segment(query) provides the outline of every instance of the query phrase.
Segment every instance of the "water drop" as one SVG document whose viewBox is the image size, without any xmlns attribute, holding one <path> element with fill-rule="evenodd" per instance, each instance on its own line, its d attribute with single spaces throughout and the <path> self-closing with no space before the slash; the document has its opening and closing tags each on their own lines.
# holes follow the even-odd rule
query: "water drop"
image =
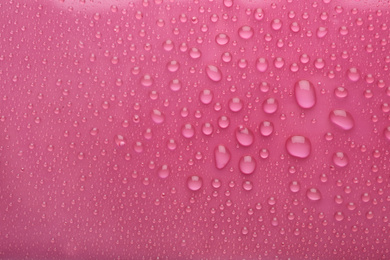
<svg viewBox="0 0 390 260">
<path fill-rule="evenodd" d="M 116 145 L 121 147 L 125 145 L 126 143 L 126 142 L 125 138 L 121 135 L 116 135 L 114 139 L 115 139 L 115 141 Z"/>
<path fill-rule="evenodd" d="M 165 118 L 165 116 L 158 110 L 157 109 L 153 109 L 151 115 L 152 119 L 155 123 L 160 124 L 164 122 Z"/>
<path fill-rule="evenodd" d="M 257 8 L 254 12 L 254 18 L 259 21 L 263 19 L 264 17 L 264 12 L 262 8 Z"/>
<path fill-rule="evenodd" d="M 215 149 L 214 151 L 215 163 L 217 169 L 222 169 L 229 163 L 231 156 L 231 154 L 227 147 L 226 147 L 223 145 L 218 145 Z"/>
<path fill-rule="evenodd" d="M 310 81 L 306 80 L 299 80 L 295 85 L 295 97 L 297 102 L 300 107 L 308 109 L 308 108 L 312 108 L 316 103 L 316 98 L 315 89 L 313 85 Z"/>
<path fill-rule="evenodd" d="M 333 163 L 338 166 L 340 167 L 344 167 L 348 165 L 349 160 L 346 154 L 342 152 L 337 152 L 333 154 Z"/>
<path fill-rule="evenodd" d="M 286 142 L 286 148 L 289 154 L 295 157 L 300 158 L 306 158 L 310 155 L 311 151 L 311 143 L 309 139 L 303 136 L 293 136 L 289 138 L 288 138 Z"/>
<path fill-rule="evenodd" d="M 329 116 L 331 122 L 339 127 L 344 130 L 349 130 L 353 128 L 354 126 L 354 120 L 351 114 L 345 110 L 337 109 L 331 112 Z"/>
<path fill-rule="evenodd" d="M 321 199 L 322 198 L 321 194 L 319 190 L 315 188 L 311 188 L 307 190 L 306 194 L 307 198 L 313 201 L 317 201 Z"/>
<path fill-rule="evenodd" d="M 298 192 L 299 192 L 300 188 L 300 185 L 298 181 L 292 181 L 290 184 L 290 190 L 295 193 Z"/>
<path fill-rule="evenodd" d="M 350 68 L 347 72 L 347 75 L 350 80 L 354 82 L 358 81 L 360 78 L 360 74 L 358 70 L 359 69 L 352 67 L 354 68 Z"/>
<path fill-rule="evenodd" d="M 240 98 L 236 97 L 231 99 L 230 98 L 229 105 L 229 109 L 233 112 L 239 112 L 243 107 L 243 103 Z"/>
<path fill-rule="evenodd" d="M 230 40 L 229 36 L 223 33 L 218 34 L 215 38 L 215 41 L 220 45 L 222 46 L 227 44 Z"/>
<path fill-rule="evenodd" d="M 254 32 L 252 28 L 253 27 L 247 26 L 242 26 L 239 30 L 238 32 L 240 37 L 245 40 L 249 39 L 253 37 Z"/>
<path fill-rule="evenodd" d="M 169 167 L 166 165 L 164 165 L 159 169 L 158 174 L 160 178 L 164 179 L 168 177 L 170 173 Z"/>
<path fill-rule="evenodd" d="M 218 67 L 217 67 L 213 65 L 208 65 L 206 68 L 206 72 L 208 76 L 212 81 L 217 82 L 221 80 L 222 78 L 222 74 Z"/>
<path fill-rule="evenodd" d="M 195 132 L 195 131 L 192 125 L 188 123 L 186 124 L 182 127 L 182 135 L 186 138 L 192 138 L 194 136 Z"/>
<path fill-rule="evenodd" d="M 260 127 L 260 131 L 261 135 L 267 137 L 265 136 L 270 136 L 273 132 L 274 128 L 273 123 L 269 121 L 263 121 L 262 123 L 261 121 Z"/>
<path fill-rule="evenodd" d="M 272 114 L 276 112 L 278 108 L 278 103 L 276 99 L 272 98 L 268 98 L 268 99 L 264 101 L 262 107 L 263 107 L 263 111 L 268 114 Z"/>
<path fill-rule="evenodd" d="M 243 146 L 249 146 L 253 144 L 254 140 L 254 136 L 251 130 L 241 125 L 236 129 L 235 134 L 237 142 Z"/>
<path fill-rule="evenodd" d="M 198 191 L 202 186 L 202 178 L 198 176 L 194 175 L 188 178 L 187 183 L 188 188 L 193 191 Z"/>
<path fill-rule="evenodd" d="M 211 103 L 213 98 L 213 95 L 211 91 L 212 90 L 206 89 L 202 91 L 201 92 L 199 96 L 200 101 L 204 104 L 206 104 L 206 105 Z"/>
<path fill-rule="evenodd" d="M 242 173 L 247 174 L 252 174 L 254 171 L 256 167 L 256 163 L 255 159 L 251 156 L 250 155 L 246 155 L 241 157 L 239 163 L 239 168 Z"/>
<path fill-rule="evenodd" d="M 256 68 L 259 70 L 257 71 L 264 72 L 267 70 L 268 66 L 268 61 L 264 58 L 260 57 L 262 58 L 257 59 L 256 64 Z"/>
</svg>

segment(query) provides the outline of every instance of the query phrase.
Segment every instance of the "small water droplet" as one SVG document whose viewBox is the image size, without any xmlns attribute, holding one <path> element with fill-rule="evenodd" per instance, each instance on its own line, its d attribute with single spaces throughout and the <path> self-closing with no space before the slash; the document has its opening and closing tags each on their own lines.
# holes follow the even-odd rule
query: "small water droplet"
<svg viewBox="0 0 390 260">
<path fill-rule="evenodd" d="M 219 82 L 222 78 L 222 74 L 218 67 L 217 67 L 213 65 L 208 65 L 206 68 L 206 72 L 208 76 L 211 80 L 215 82 Z"/>
<path fill-rule="evenodd" d="M 163 179 L 167 178 L 169 176 L 170 172 L 169 167 L 167 165 L 163 165 L 163 167 L 162 165 L 158 172 L 159 177 Z"/>
<path fill-rule="evenodd" d="M 278 108 L 278 103 L 276 99 L 274 98 L 268 98 L 268 99 L 264 101 L 262 107 L 263 107 L 263 111 L 268 114 L 272 114 L 276 112 Z"/>
<path fill-rule="evenodd" d="M 222 46 L 227 44 L 230 40 L 230 39 L 228 35 L 223 33 L 218 34 L 215 38 L 215 41 L 220 45 Z"/>
<path fill-rule="evenodd" d="M 238 32 L 240 37 L 245 40 L 249 39 L 253 37 L 254 32 L 252 28 L 253 27 L 247 26 L 242 26 L 239 30 Z"/>
<path fill-rule="evenodd" d="M 315 188 L 311 188 L 307 190 L 306 194 L 307 198 L 313 201 L 317 201 L 321 199 L 322 198 L 321 194 L 319 190 Z"/>
<path fill-rule="evenodd" d="M 259 72 L 265 72 L 267 70 L 268 66 L 268 62 L 265 58 L 259 57 L 261 58 L 257 59 L 256 64 L 256 68 L 257 68 Z"/>
<path fill-rule="evenodd" d="M 206 89 L 202 91 L 201 92 L 199 96 L 200 100 L 203 104 L 207 104 L 206 105 L 211 103 L 213 98 L 213 95 L 211 90 L 207 89 Z"/>
<path fill-rule="evenodd" d="M 115 141 L 116 145 L 121 147 L 125 145 L 126 143 L 126 142 L 125 138 L 121 135 L 116 135 L 115 137 Z"/>
<path fill-rule="evenodd" d="M 238 142 L 243 146 L 249 146 L 253 144 L 254 140 L 254 136 L 251 130 L 241 125 L 236 129 L 235 135 Z"/>
<path fill-rule="evenodd" d="M 263 121 L 260 125 L 260 131 L 261 135 L 267 137 L 265 136 L 270 136 L 273 132 L 274 128 L 273 123 L 269 121 Z"/>
<path fill-rule="evenodd" d="M 348 165 L 349 160 L 346 154 L 342 152 L 335 152 L 333 156 L 333 160 L 334 164 L 340 167 L 344 167 Z"/>
</svg>

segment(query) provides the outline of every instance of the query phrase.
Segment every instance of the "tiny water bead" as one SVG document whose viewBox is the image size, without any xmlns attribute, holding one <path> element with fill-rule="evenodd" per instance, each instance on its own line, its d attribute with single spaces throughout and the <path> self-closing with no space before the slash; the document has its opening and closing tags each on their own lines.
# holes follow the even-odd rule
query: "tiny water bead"
<svg viewBox="0 0 390 260">
<path fill-rule="evenodd" d="M 194 176 L 190 176 L 187 180 L 187 187 L 192 191 L 197 191 L 201 189 L 203 182 L 201 177 L 196 175 L 192 175 Z"/>
<path fill-rule="evenodd" d="M 329 116 L 331 122 L 337 126 L 344 130 L 351 130 L 354 126 L 354 120 L 351 114 L 345 110 L 339 109 L 338 109 L 331 111 L 331 112 Z"/>
<path fill-rule="evenodd" d="M 286 148 L 288 153 L 292 156 L 299 158 L 306 158 L 310 155 L 311 151 L 311 144 L 310 140 L 306 137 L 302 136 L 292 136 L 286 140 Z"/>
<path fill-rule="evenodd" d="M 249 146 L 253 144 L 254 140 L 254 136 L 252 131 L 246 127 L 245 127 L 241 125 L 236 129 L 235 134 L 236 139 L 240 145 L 245 146 Z"/>
<path fill-rule="evenodd" d="M 307 190 L 306 195 L 309 200 L 313 201 L 317 201 L 321 199 L 322 197 L 321 193 L 320 192 L 317 188 L 311 188 Z"/>
<path fill-rule="evenodd" d="M 307 80 L 299 80 L 295 85 L 295 95 L 296 101 L 301 108 L 306 108 L 304 109 L 312 108 L 316 103 L 316 97 L 314 85 L 309 81 Z"/>
<path fill-rule="evenodd" d="M 214 153 L 215 165 L 217 169 L 223 169 L 229 162 L 231 158 L 231 154 L 228 148 L 223 145 L 219 145 L 215 148 Z"/>
<path fill-rule="evenodd" d="M 332 159 L 334 164 L 340 167 L 344 167 L 348 165 L 349 160 L 346 154 L 342 152 L 336 152 L 335 154 L 334 152 Z"/>
<path fill-rule="evenodd" d="M 217 82 L 221 81 L 222 77 L 222 74 L 219 68 L 213 65 L 208 65 L 206 68 L 206 72 L 210 80 Z"/>
<path fill-rule="evenodd" d="M 246 155 L 241 157 L 239 163 L 239 167 L 240 171 L 244 174 L 252 174 L 255 170 L 256 166 L 256 162 L 254 158 L 253 157 L 249 155 Z"/>
<path fill-rule="evenodd" d="M 254 31 L 252 27 L 245 25 L 247 26 L 242 26 L 238 31 L 239 36 L 243 39 L 247 40 L 253 37 L 254 33 Z"/>
</svg>

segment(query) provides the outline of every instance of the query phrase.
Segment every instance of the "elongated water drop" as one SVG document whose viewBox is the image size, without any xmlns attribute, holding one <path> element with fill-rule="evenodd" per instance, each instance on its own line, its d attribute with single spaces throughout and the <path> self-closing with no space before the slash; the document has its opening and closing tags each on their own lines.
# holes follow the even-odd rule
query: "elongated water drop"
<svg viewBox="0 0 390 260">
<path fill-rule="evenodd" d="M 300 158 L 306 158 L 310 155 L 311 151 L 311 143 L 309 139 L 303 136 L 293 136 L 289 138 L 288 138 L 286 142 L 286 148 L 289 154 L 295 157 Z"/>
<path fill-rule="evenodd" d="M 222 169 L 229 163 L 231 156 L 231 154 L 227 147 L 226 147 L 223 145 L 219 145 L 215 148 L 214 152 L 215 162 L 216 168 L 221 169 Z"/>
<path fill-rule="evenodd" d="M 349 130 L 353 128 L 354 126 L 354 120 L 351 114 L 345 110 L 340 109 L 336 109 L 331 112 L 329 116 L 331 122 L 339 127 L 344 130 Z"/>
<path fill-rule="evenodd" d="M 308 108 L 312 108 L 316 103 L 316 98 L 315 89 L 313 85 L 310 81 L 306 80 L 299 80 L 295 85 L 295 97 L 297 102 L 300 107 L 308 109 Z"/>
<path fill-rule="evenodd" d="M 215 82 L 219 82 L 222 78 L 222 74 L 218 67 L 217 67 L 213 65 L 208 65 L 206 68 L 206 72 L 208 76 L 211 80 Z"/>
</svg>

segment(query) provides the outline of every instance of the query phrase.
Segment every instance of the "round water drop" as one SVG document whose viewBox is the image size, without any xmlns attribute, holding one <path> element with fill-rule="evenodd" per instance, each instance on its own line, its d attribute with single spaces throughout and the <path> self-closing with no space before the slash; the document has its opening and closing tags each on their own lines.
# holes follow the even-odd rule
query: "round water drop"
<svg viewBox="0 0 390 260">
<path fill-rule="evenodd" d="M 334 216 L 337 221 L 342 221 L 344 218 L 344 214 L 341 212 L 336 212 Z"/>
<path fill-rule="evenodd" d="M 360 78 L 360 74 L 358 70 L 359 69 L 352 67 L 354 68 L 350 68 L 347 72 L 347 75 L 350 80 L 354 82 L 358 81 Z"/>
<path fill-rule="evenodd" d="M 224 6 L 229 8 L 229 7 L 233 6 L 234 1 L 232 0 L 223 0 L 223 2 Z"/>
<path fill-rule="evenodd" d="M 222 78 L 222 74 L 218 67 L 217 67 L 213 65 L 208 65 L 206 68 L 206 72 L 208 76 L 212 81 L 217 82 L 221 80 Z"/>
<path fill-rule="evenodd" d="M 195 131 L 192 125 L 188 123 L 186 124 L 182 127 L 182 135 L 186 138 L 192 138 L 194 136 L 195 132 Z"/>
<path fill-rule="evenodd" d="M 262 58 L 257 59 L 256 63 L 256 67 L 259 72 L 265 72 L 267 70 L 268 66 L 268 61 L 264 58 L 260 57 Z"/>
<path fill-rule="evenodd" d="M 230 125 L 230 119 L 226 116 L 221 116 L 218 120 L 218 124 L 221 128 L 225 129 L 226 128 Z"/>
<path fill-rule="evenodd" d="M 262 123 L 261 121 L 260 127 L 260 131 L 261 135 L 266 137 L 271 135 L 273 133 L 274 127 L 272 122 L 268 121 L 263 121 Z"/>
<path fill-rule="evenodd" d="M 254 140 L 254 136 L 251 130 L 241 125 L 236 129 L 235 134 L 237 142 L 243 146 L 249 146 L 253 144 Z"/>
<path fill-rule="evenodd" d="M 331 122 L 339 127 L 344 130 L 349 130 L 353 128 L 354 126 L 354 120 L 351 114 L 348 112 L 344 110 L 340 109 L 336 109 L 331 112 L 329 116 Z"/>
<path fill-rule="evenodd" d="M 348 165 L 349 160 L 346 154 L 342 152 L 337 152 L 333 154 L 333 163 L 338 166 L 340 167 L 344 167 Z"/>
<path fill-rule="evenodd" d="M 178 62 L 174 60 L 172 61 L 171 61 L 167 63 L 167 67 L 168 71 L 172 72 L 176 72 L 179 68 L 180 66 L 179 62 Z"/>
<path fill-rule="evenodd" d="M 142 77 L 141 82 L 141 84 L 146 87 L 148 87 L 152 85 L 153 84 L 153 80 L 151 76 L 152 75 L 146 74 Z"/>
<path fill-rule="evenodd" d="M 322 198 L 321 194 L 319 190 L 315 188 L 311 188 L 307 190 L 306 194 L 307 198 L 313 201 L 317 201 L 321 199 Z"/>
<path fill-rule="evenodd" d="M 220 45 L 222 46 L 227 44 L 230 40 L 229 36 L 223 33 L 218 34 L 215 38 L 215 41 Z"/>
<path fill-rule="evenodd" d="M 325 27 L 319 27 L 317 30 L 317 37 L 319 38 L 323 38 L 327 35 L 328 31 L 329 30 Z"/>
<path fill-rule="evenodd" d="M 281 29 L 282 25 L 282 21 L 279 19 L 274 19 L 271 23 L 271 25 L 272 29 L 276 31 Z"/>
<path fill-rule="evenodd" d="M 121 147 L 125 145 L 126 143 L 126 142 L 125 138 L 121 135 L 116 135 L 114 139 L 117 146 Z"/>
<path fill-rule="evenodd" d="M 207 122 L 208 123 L 204 123 L 202 127 L 202 130 L 203 134 L 207 135 L 207 136 L 212 134 L 213 132 L 213 126 L 212 124 Z"/>
<path fill-rule="evenodd" d="M 268 114 L 272 114 L 276 112 L 278 108 L 278 103 L 276 99 L 272 98 L 268 98 L 268 99 L 264 101 L 262 105 L 263 109 L 264 112 Z"/>
<path fill-rule="evenodd" d="M 305 109 L 312 108 L 316 103 L 316 97 L 314 85 L 309 81 L 307 80 L 299 80 L 295 85 L 295 97 L 298 104 L 301 108 L 307 108 Z"/>
<path fill-rule="evenodd" d="M 252 28 L 253 27 L 247 26 L 242 26 L 239 30 L 238 32 L 240 37 L 245 40 L 249 39 L 253 37 L 254 32 Z"/>
<path fill-rule="evenodd" d="M 218 145 L 215 149 L 214 151 L 215 165 L 217 169 L 222 169 L 229 163 L 231 156 L 231 154 L 227 147 L 226 147 L 223 145 Z"/>
<path fill-rule="evenodd" d="M 194 175 L 188 178 L 187 183 L 188 188 L 193 191 L 197 191 L 197 190 L 201 189 L 202 185 L 202 178 L 198 176 Z"/>
<path fill-rule="evenodd" d="M 229 109 L 233 112 L 239 112 L 243 107 L 243 102 L 237 97 L 233 98 L 229 101 Z"/>
<path fill-rule="evenodd" d="M 344 98 L 348 96 L 348 92 L 346 88 L 342 87 L 337 87 L 336 89 L 335 87 L 334 93 L 336 97 L 340 98 Z"/>
<path fill-rule="evenodd" d="M 211 91 L 212 90 L 206 89 L 202 91 L 201 92 L 199 96 L 200 101 L 204 104 L 209 104 L 211 103 L 213 98 L 213 95 Z"/>
<path fill-rule="evenodd" d="M 242 187 L 243 185 L 243 189 L 247 191 L 248 191 L 252 190 L 253 186 L 252 182 L 250 181 L 244 181 Z"/>
<path fill-rule="evenodd" d="M 299 158 L 306 158 L 310 155 L 311 151 L 311 143 L 309 139 L 303 136 L 293 136 L 289 138 L 288 138 L 286 142 L 286 148 L 289 154 L 292 156 Z"/>
<path fill-rule="evenodd" d="M 189 53 L 191 58 L 196 59 L 200 58 L 202 54 L 200 50 L 199 49 L 194 47 L 195 48 L 191 48 Z"/>
<path fill-rule="evenodd" d="M 152 119 L 155 123 L 160 124 L 164 122 L 165 118 L 165 117 L 159 110 L 155 109 L 154 108 L 151 114 Z"/>
<path fill-rule="evenodd" d="M 292 181 L 290 184 L 290 190 L 295 193 L 298 192 L 299 192 L 300 188 L 300 185 L 298 181 Z"/>
<path fill-rule="evenodd" d="M 246 155 L 246 156 L 241 157 L 239 163 L 239 167 L 240 171 L 244 174 L 252 174 L 254 171 L 256 167 L 256 163 L 255 159 L 251 156 L 250 155 Z"/>
<path fill-rule="evenodd" d="M 180 90 L 182 85 L 181 81 L 178 79 L 173 79 L 169 84 L 170 89 L 173 91 L 175 91 L 175 92 Z"/>
<path fill-rule="evenodd" d="M 158 174 L 160 178 L 164 179 L 168 177 L 170 173 L 169 167 L 166 165 L 164 165 L 159 169 Z"/>
</svg>

